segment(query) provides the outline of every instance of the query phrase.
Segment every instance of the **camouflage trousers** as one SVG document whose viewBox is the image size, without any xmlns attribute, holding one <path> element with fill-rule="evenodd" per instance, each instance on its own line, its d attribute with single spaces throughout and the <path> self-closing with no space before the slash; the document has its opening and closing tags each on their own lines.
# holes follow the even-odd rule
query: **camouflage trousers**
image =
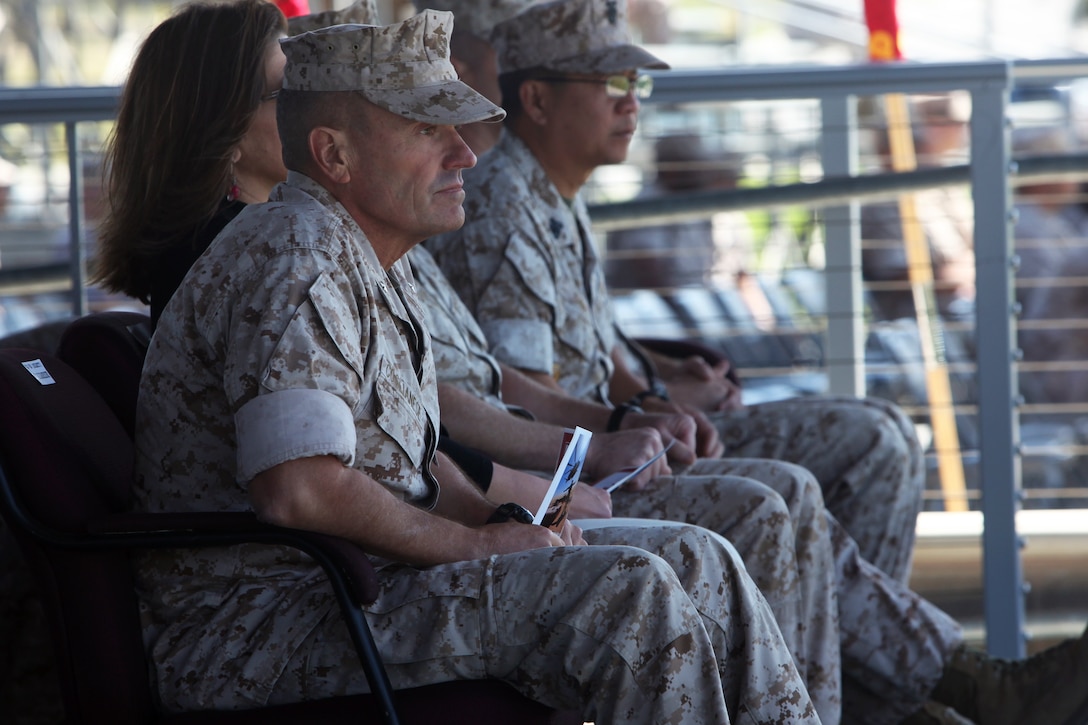
<svg viewBox="0 0 1088 725">
<path fill-rule="evenodd" d="M 924 459 L 911 422 L 897 406 L 881 399 L 822 396 L 764 403 L 733 411 L 710 414 L 730 458 L 761 458 L 788 461 L 809 469 L 820 483 L 827 508 L 856 542 L 863 558 L 906 585 L 909 579 L 916 525 L 924 483 Z"/>
<path fill-rule="evenodd" d="M 614 516 L 672 520 L 697 525 L 722 535 L 734 545 L 744 561 L 750 576 L 768 601 L 823 724 L 832 725 L 840 720 L 842 691 L 837 593 L 832 555 L 819 487 L 810 473 L 793 464 L 761 460 L 700 460 L 681 475 L 659 477 L 641 491 L 618 490 L 613 495 Z M 585 520 L 576 522 L 583 527 L 599 525 Z"/>
<path fill-rule="evenodd" d="M 857 545 L 845 530 L 828 514 L 830 536 L 835 555 L 835 569 L 839 597 L 843 676 L 843 721 L 852 725 L 894 725 L 921 708 L 940 679 L 953 651 L 964 642 L 961 626 L 943 611 L 860 557 Z"/>
<path fill-rule="evenodd" d="M 820 491 L 811 474 L 797 466 L 774 461 L 737 459 L 716 461 L 701 459 L 681 475 L 656 479 L 646 490 L 613 493 L 613 509 L 616 514 L 694 522 L 730 539 L 744 558 L 752 579 L 763 588 L 796 658 L 825 724 L 836 721 L 838 670 L 832 671 L 841 656 L 843 721 L 854 723 L 897 723 L 921 707 L 940 677 L 951 652 L 962 643 L 962 630 L 948 615 L 861 557 L 857 544 L 825 508 Z M 787 547 L 792 535 L 797 573 L 788 574 L 790 557 L 774 550 Z M 791 606 L 789 581 L 799 582 L 800 605 Z M 782 510 L 790 517 L 783 524 Z"/>
<path fill-rule="evenodd" d="M 461 678 L 498 678 L 531 698 L 560 709 L 578 709 L 588 722 L 664 724 L 819 722 L 773 616 L 735 551 L 709 532 L 693 527 L 651 527 L 614 527 L 586 533 L 593 546 L 541 549 L 424 569 L 392 567 L 380 571 L 381 595 L 366 613 L 395 688 L 409 687 Z M 272 703 L 367 690 L 347 633 L 338 617 L 332 617 L 303 640 L 272 693 Z"/>
</svg>

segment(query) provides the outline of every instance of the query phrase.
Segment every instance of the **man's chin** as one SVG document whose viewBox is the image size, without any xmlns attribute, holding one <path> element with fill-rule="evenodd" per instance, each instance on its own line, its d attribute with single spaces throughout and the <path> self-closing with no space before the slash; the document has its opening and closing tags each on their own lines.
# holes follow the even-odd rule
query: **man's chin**
<svg viewBox="0 0 1088 725">
<path fill-rule="evenodd" d="M 626 145 L 621 149 L 616 149 L 607 154 L 607 159 L 600 165 L 607 165 L 620 164 L 626 162 L 628 155 L 628 148 Z"/>
<path fill-rule="evenodd" d="M 625 162 L 628 157 L 630 145 L 633 138 L 633 134 L 617 134 L 613 139 L 613 143 L 609 145 L 608 152 L 610 159 L 608 163 L 615 164 Z"/>
<path fill-rule="evenodd" d="M 465 212 L 459 204 L 456 211 L 450 209 L 450 213 L 440 218 L 435 220 L 434 229 L 429 236 L 432 236 L 456 230 L 463 226 L 465 219 Z"/>
</svg>

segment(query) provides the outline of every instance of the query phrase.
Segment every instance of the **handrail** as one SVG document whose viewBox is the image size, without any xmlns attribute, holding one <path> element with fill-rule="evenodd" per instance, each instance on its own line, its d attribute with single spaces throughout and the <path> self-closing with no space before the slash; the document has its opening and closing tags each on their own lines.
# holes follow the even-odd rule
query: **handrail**
<svg viewBox="0 0 1088 725">
<path fill-rule="evenodd" d="M 43 123 L 79 121 L 101 121 L 112 120 L 116 115 L 121 89 L 115 86 L 85 87 L 39 87 L 24 88 L 0 88 L 0 124 L 15 123 Z"/>
<path fill-rule="evenodd" d="M 759 100 L 810 98 L 837 94 L 874 95 L 892 92 L 917 93 L 936 93 L 1003 81 L 1009 72 L 1009 61 L 921 63 L 903 61 L 895 63 L 828 66 L 758 66 L 654 72 L 654 93 L 645 103 L 664 104 L 698 101 Z M 111 120 L 115 115 L 121 88 L 114 86 L 83 87 L 0 88 L 0 124 Z M 1088 62 L 1075 59 L 1045 61 L 1019 61 L 1012 63 L 1013 73 L 1028 78 L 1057 73 L 1063 77 L 1088 74 Z"/>
<path fill-rule="evenodd" d="M 859 176 L 829 178 L 813 182 L 778 185 L 769 187 L 680 193 L 663 197 L 590 205 L 589 210 L 594 227 L 607 231 L 651 224 L 664 224 L 705 217 L 717 212 L 759 208 L 764 209 L 803 204 L 816 207 L 844 204 L 856 200 L 870 201 L 894 197 L 905 192 L 970 183 L 970 165 L 956 165 L 908 172 L 867 174 Z M 1059 155 L 1035 155 L 1014 158 L 1010 167 L 1010 183 L 1017 185 L 1043 179 L 1065 178 L 1088 179 L 1088 153 Z"/>
<path fill-rule="evenodd" d="M 904 61 L 892 63 L 827 66 L 794 66 L 736 67 L 712 70 L 681 70 L 653 72 L 655 92 L 644 102 L 655 104 L 681 103 L 699 101 L 778 100 L 827 97 L 837 95 L 877 95 L 889 93 L 905 93 L 909 94 L 938 93 L 1005 83 L 1010 73 L 1010 61 L 998 61 L 945 63 L 917 63 Z"/>
<path fill-rule="evenodd" d="M 934 63 L 901 62 L 881 64 L 862 64 L 831 66 L 757 66 L 654 72 L 654 94 L 643 103 L 661 104 L 701 101 L 793 99 L 844 93 L 852 95 L 876 95 L 893 92 L 932 93 L 962 89 L 980 83 L 1001 82 L 1008 72 L 1015 82 L 1024 83 L 1041 80 L 1063 80 L 1088 76 L 1088 57 L 1005 61 Z M 111 120 L 115 116 L 121 89 L 116 86 L 80 87 L 0 87 L 0 124 Z"/>
<path fill-rule="evenodd" d="M 847 325 L 860 326 L 860 315 L 838 314 L 858 310 L 861 284 L 856 259 L 856 200 L 931 186 L 971 183 L 976 209 L 975 220 L 978 303 L 977 334 L 979 369 L 981 477 L 984 482 L 986 604 L 990 651 L 1003 656 L 1022 655 L 1023 597 L 1014 513 L 1019 504 L 1018 430 L 1013 363 L 1016 345 L 1013 324 L 1009 186 L 1046 173 L 1082 176 L 1088 168 L 1088 159 L 1082 155 L 1009 159 L 1006 115 L 1012 83 L 1031 85 L 1088 76 L 1088 58 L 1021 61 L 862 64 L 843 66 L 782 66 L 655 72 L 655 93 L 646 103 L 662 105 L 696 102 L 814 99 L 821 105 L 823 132 L 820 149 L 827 179 L 814 183 L 693 195 L 686 200 L 653 201 L 593 207 L 595 222 L 605 228 L 621 216 L 644 223 L 678 220 L 677 214 L 703 214 L 721 209 L 805 203 L 830 206 L 824 215 L 837 221 L 828 228 L 829 307 L 837 329 L 828 328 L 829 342 L 842 351 L 858 352 L 860 336 Z M 940 93 L 966 90 L 972 95 L 971 165 L 896 174 L 856 175 L 857 127 L 852 98 L 863 95 Z M 70 168 L 78 176 L 77 122 L 109 120 L 116 111 L 120 88 L 0 88 L 0 123 L 64 122 L 67 126 Z M 73 243 L 72 288 L 81 290 L 82 249 Z M 845 365 L 829 371 L 833 381 L 851 384 Z M 69 200 L 77 219 L 81 201 L 74 185 Z M 77 223 L 72 228 L 72 239 L 79 238 Z"/>
</svg>

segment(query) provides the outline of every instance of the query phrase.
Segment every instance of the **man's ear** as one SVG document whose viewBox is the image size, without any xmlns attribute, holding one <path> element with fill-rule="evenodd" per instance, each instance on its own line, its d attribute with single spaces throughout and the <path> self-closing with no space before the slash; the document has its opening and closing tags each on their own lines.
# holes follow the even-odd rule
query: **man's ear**
<svg viewBox="0 0 1088 725">
<path fill-rule="evenodd" d="M 547 125 L 551 106 L 551 90 L 548 83 L 544 81 L 530 79 L 522 82 L 518 89 L 523 115 L 536 124 L 542 126 Z"/>
<path fill-rule="evenodd" d="M 462 82 L 474 89 L 478 90 L 478 82 L 476 76 L 476 72 L 471 63 L 462 60 L 456 56 L 451 55 L 450 59 L 458 79 Z"/>
<path fill-rule="evenodd" d="M 349 182 L 351 178 L 347 152 L 348 146 L 346 136 L 341 130 L 320 126 L 312 129 L 308 137 L 308 143 L 311 157 L 315 166 L 319 171 L 333 182 L 340 184 Z"/>
<path fill-rule="evenodd" d="M 454 68 L 456 74 L 464 83 L 466 75 L 471 76 L 471 64 L 464 61 L 458 56 L 451 53 L 450 61 Z"/>
</svg>

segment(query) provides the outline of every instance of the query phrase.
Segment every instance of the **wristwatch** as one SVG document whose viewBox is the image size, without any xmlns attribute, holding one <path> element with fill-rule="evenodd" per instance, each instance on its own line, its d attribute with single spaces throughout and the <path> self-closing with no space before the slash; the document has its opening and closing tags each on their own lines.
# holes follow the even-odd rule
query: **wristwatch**
<svg viewBox="0 0 1088 725">
<path fill-rule="evenodd" d="M 623 418 L 629 413 L 641 414 L 645 411 L 638 405 L 633 403 L 624 403 L 615 407 L 612 411 L 606 425 L 606 432 L 614 432 L 619 430 Z"/>
<path fill-rule="evenodd" d="M 651 379 L 649 388 L 634 395 L 628 403 L 641 406 L 647 397 L 656 397 L 663 401 L 669 401 L 669 396 L 667 388 L 660 379 L 655 377 Z"/>
<path fill-rule="evenodd" d="M 489 524 L 502 523 L 512 520 L 524 524 L 533 524 L 534 515 L 518 503 L 508 502 L 497 507 L 486 523 Z"/>
</svg>

